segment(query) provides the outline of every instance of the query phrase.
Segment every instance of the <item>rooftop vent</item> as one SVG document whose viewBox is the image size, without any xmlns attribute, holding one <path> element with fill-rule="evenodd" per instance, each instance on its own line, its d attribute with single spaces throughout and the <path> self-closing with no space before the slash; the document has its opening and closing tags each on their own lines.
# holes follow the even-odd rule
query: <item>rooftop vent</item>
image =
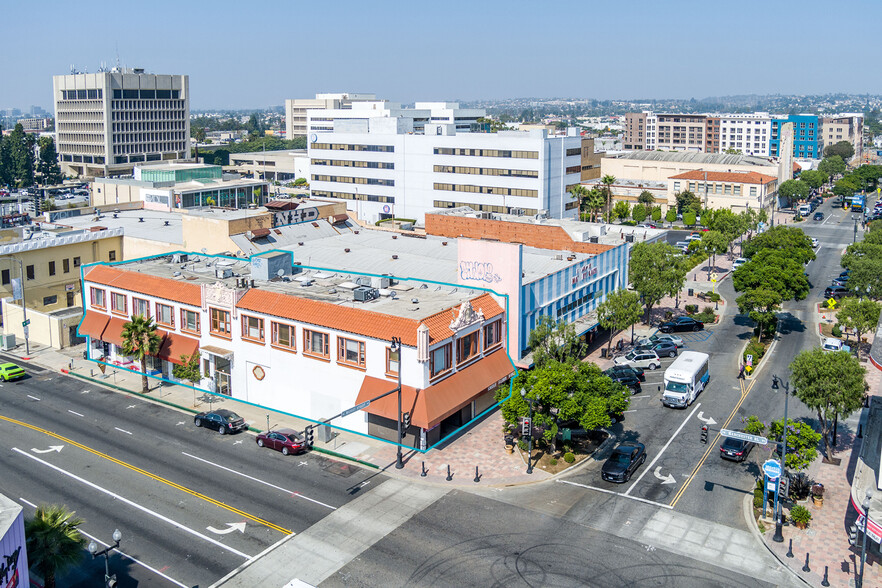
<svg viewBox="0 0 882 588">
<path fill-rule="evenodd" d="M 447 241 L 443 241 L 442 244 L 442 246 L 447 246 L 448 244 L 448 242 Z"/>
<path fill-rule="evenodd" d="M 350 251 L 350 249 L 349 248 L 345 248 L 344 251 L 345 253 L 349 253 Z"/>
<path fill-rule="evenodd" d="M 411 301 L 412 304 L 418 304 L 419 302 L 418 298 L 412 298 Z"/>
<path fill-rule="evenodd" d="M 392 255 L 392 259 L 395 260 L 399 259 L 398 258 L 398 255 Z"/>
</svg>

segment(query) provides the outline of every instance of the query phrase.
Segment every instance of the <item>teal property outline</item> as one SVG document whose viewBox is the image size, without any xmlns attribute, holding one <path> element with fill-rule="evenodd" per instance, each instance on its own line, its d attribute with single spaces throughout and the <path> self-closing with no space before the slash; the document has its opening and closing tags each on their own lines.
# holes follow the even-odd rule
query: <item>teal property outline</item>
<svg viewBox="0 0 882 588">
<path fill-rule="evenodd" d="M 514 379 L 519 375 L 519 370 L 512 360 L 507 346 L 503 349 L 515 372 L 509 381 L 509 393 L 504 399 L 497 401 L 465 423 L 425 449 L 402 444 L 375 436 L 277 409 L 179 382 L 175 382 L 159 376 L 147 374 L 148 378 L 237 402 L 282 414 L 305 421 L 373 439 L 408 450 L 424 454 L 430 450 L 448 441 L 478 421 L 494 409 L 510 399 L 512 395 Z M 142 261 L 170 257 L 177 254 L 192 256 L 208 257 L 239 261 L 249 261 L 256 256 L 276 252 L 293 256 L 292 250 L 272 249 L 245 258 L 197 252 L 178 251 L 146 256 L 134 259 L 114 262 L 94 262 L 80 266 L 81 282 L 81 294 L 84 312 L 83 317 L 77 327 L 77 337 L 83 337 L 79 329 L 85 319 L 87 309 L 85 285 L 85 269 L 101 265 L 106 266 L 128 265 Z M 501 294 L 489 288 L 424 279 L 410 278 L 401 278 L 397 276 L 302 265 L 294 265 L 302 269 L 314 270 L 371 277 L 388 278 L 406 282 L 416 282 L 456 288 L 467 288 L 487 292 L 504 298 L 506 314 L 506 339 L 510 336 L 509 323 L 510 319 L 509 314 L 510 302 L 508 294 Z M 91 336 L 85 335 L 87 342 L 86 360 L 142 376 L 142 372 L 122 366 L 101 361 L 91 357 Z"/>
</svg>

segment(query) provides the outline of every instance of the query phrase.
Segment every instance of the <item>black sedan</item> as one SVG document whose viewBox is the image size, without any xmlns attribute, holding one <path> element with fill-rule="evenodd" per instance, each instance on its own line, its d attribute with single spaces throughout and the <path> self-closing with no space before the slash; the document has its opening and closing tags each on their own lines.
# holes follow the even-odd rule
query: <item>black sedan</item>
<svg viewBox="0 0 882 588">
<path fill-rule="evenodd" d="M 658 330 L 663 333 L 699 331 L 704 329 L 704 324 L 690 317 L 679 317 L 671 321 L 665 322 L 659 325 Z"/>
<path fill-rule="evenodd" d="M 823 212 L 817 211 L 813 216 L 813 220 L 816 221 L 820 221 L 824 220 L 824 216 Z"/>
<path fill-rule="evenodd" d="M 642 368 L 636 368 L 629 366 L 613 366 L 603 372 L 614 381 L 622 384 L 631 389 L 632 393 L 637 395 L 641 390 L 641 381 L 645 379 L 642 372 Z M 640 374 L 636 373 L 638 369 L 640 370 Z"/>
<path fill-rule="evenodd" d="M 755 444 L 751 442 L 730 437 L 727 437 L 720 447 L 721 454 L 721 458 L 736 461 L 743 462 L 749 455 Z"/>
<path fill-rule="evenodd" d="M 632 443 L 628 442 L 620 445 L 614 449 L 612 454 L 603 465 L 601 471 L 602 479 L 610 482 L 619 483 L 624 483 L 628 481 L 639 466 L 644 463 L 646 459 L 645 446 L 641 443 Z"/>
<path fill-rule="evenodd" d="M 243 418 L 236 413 L 226 409 L 219 409 L 214 411 L 209 411 L 198 413 L 194 418 L 194 424 L 198 427 L 206 427 L 215 429 L 222 435 L 236 432 L 247 429 L 248 425 Z"/>
<path fill-rule="evenodd" d="M 638 350 L 652 350 L 656 352 L 659 357 L 667 356 L 672 358 L 677 356 L 678 352 L 678 348 L 672 341 L 661 340 L 649 345 L 643 345 L 638 347 Z"/>
</svg>

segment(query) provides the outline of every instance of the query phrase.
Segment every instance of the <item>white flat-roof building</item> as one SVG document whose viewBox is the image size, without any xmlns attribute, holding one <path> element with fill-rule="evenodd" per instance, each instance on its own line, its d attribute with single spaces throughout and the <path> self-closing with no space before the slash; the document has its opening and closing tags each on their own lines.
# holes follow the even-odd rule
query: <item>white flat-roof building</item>
<svg viewBox="0 0 882 588">
<path fill-rule="evenodd" d="M 458 103 L 448 102 L 417 102 L 414 108 L 404 108 L 400 103 L 384 101 L 365 101 L 355 102 L 346 107 L 322 109 L 311 109 L 306 112 L 308 133 L 334 132 L 334 121 L 363 121 L 379 118 L 401 118 L 409 132 L 424 133 L 427 122 L 455 124 L 457 132 L 469 132 L 477 123 L 477 119 L 486 115 L 485 109 L 461 109 Z"/>
<path fill-rule="evenodd" d="M 371 101 L 377 101 L 376 94 L 354 93 L 321 93 L 316 95 L 314 99 L 285 99 L 286 136 L 289 140 L 297 136 L 307 136 L 307 111 L 311 109 L 349 109 L 353 103 L 366 100 Z"/>
<path fill-rule="evenodd" d="M 129 174 L 137 163 L 154 161 L 188 159 L 190 155 L 189 91 L 187 75 L 162 75 L 145 73 L 143 69 L 114 69 L 94 74 L 77 74 L 53 76 L 53 85 L 56 120 L 56 145 L 62 172 L 82 176 L 108 176 Z"/>
<path fill-rule="evenodd" d="M 718 115 L 720 122 L 720 151 L 735 150 L 745 155 L 754 155 L 764 157 L 768 156 L 770 147 L 771 127 L 771 114 L 763 112 L 758 112 L 750 114 L 724 114 Z"/>
<path fill-rule="evenodd" d="M 427 123 L 424 134 L 412 134 L 411 119 L 403 117 L 382 117 L 365 120 L 336 121 L 332 133 L 312 133 L 308 139 L 312 197 L 322 199 L 342 199 L 360 218 L 371 221 L 394 217 L 413 219 L 420 223 L 428 210 L 467 206 L 479 211 L 535 215 L 541 212 L 554 218 L 573 217 L 578 213 L 578 203 L 568 191 L 580 183 L 582 140 L 575 128 L 566 136 L 549 136 L 547 131 L 482 133 L 458 133 L 454 124 Z"/>
<path fill-rule="evenodd" d="M 309 179 L 309 158 L 305 149 L 290 150 L 262 151 L 243 153 L 230 153 L 230 165 L 226 169 L 252 177 L 283 182 L 300 178 Z"/>
</svg>

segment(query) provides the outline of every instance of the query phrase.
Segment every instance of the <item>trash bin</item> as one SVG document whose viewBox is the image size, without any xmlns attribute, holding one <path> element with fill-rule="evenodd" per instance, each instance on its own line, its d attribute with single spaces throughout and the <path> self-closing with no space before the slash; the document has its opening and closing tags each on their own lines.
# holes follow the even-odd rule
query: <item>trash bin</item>
<svg viewBox="0 0 882 588">
<path fill-rule="evenodd" d="M 605 347 L 601 348 L 601 358 L 608 358 L 607 349 L 608 348 Z"/>
<path fill-rule="evenodd" d="M 693 296 L 694 294 L 694 289 L 690 288 L 688 290 L 688 294 L 689 296 Z"/>
</svg>

